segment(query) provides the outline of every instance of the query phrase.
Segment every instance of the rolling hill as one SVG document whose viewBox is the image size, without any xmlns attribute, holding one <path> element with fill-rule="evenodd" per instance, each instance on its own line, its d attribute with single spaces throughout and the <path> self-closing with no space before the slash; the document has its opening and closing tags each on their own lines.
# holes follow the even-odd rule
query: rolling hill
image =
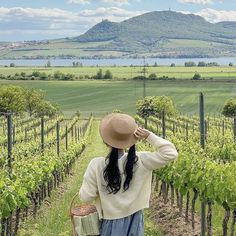
<svg viewBox="0 0 236 236">
<path fill-rule="evenodd" d="M 183 14 L 178 12 L 168 11 L 154 11 L 118 23 L 105 20 L 95 25 L 84 34 L 77 37 L 62 39 L 48 41 L 46 44 L 34 45 L 31 44 L 11 49 L 0 50 L 0 58 L 46 58 L 50 57 L 71 58 L 75 57 L 80 58 L 100 58 L 123 57 L 139 57 L 143 56 L 154 57 L 209 57 L 236 56 L 236 22 L 222 22 L 214 24 L 207 21 L 202 17 L 192 14 Z"/>
</svg>

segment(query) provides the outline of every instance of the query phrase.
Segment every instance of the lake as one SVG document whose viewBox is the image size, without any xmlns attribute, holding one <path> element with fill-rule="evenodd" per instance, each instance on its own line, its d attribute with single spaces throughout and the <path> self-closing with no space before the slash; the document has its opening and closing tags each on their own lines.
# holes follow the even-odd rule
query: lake
<svg viewBox="0 0 236 236">
<path fill-rule="evenodd" d="M 144 59 L 140 58 L 141 59 L 127 59 L 123 58 L 125 59 L 50 59 L 51 66 L 72 66 L 73 61 L 74 62 L 80 62 L 85 66 L 111 66 L 115 65 L 120 66 L 128 66 L 132 65 L 143 66 L 144 64 Z M 210 62 L 216 62 L 221 65 L 225 65 L 226 67 L 231 61 L 235 66 L 236 64 L 236 57 L 223 57 L 221 58 L 146 58 L 145 60 L 147 65 L 153 65 L 157 62 L 157 65 L 170 65 L 171 63 L 175 63 L 175 65 L 183 65 L 187 61 L 193 61 L 197 64 L 199 61 Z M 19 59 L 15 60 L 0 60 L 0 66 L 8 65 L 8 66 L 13 62 L 17 66 L 45 66 L 48 61 L 47 59 L 42 59 L 28 60 Z"/>
</svg>

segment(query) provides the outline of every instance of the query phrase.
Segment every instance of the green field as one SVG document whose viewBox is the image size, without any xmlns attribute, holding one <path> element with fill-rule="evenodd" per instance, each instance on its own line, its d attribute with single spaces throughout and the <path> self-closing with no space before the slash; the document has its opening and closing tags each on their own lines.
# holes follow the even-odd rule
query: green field
<svg viewBox="0 0 236 236">
<path fill-rule="evenodd" d="M 105 74 L 106 69 L 111 71 L 115 79 L 129 79 L 143 74 L 143 67 L 133 66 L 134 67 L 128 66 L 118 66 L 102 67 L 98 67 L 94 66 L 95 67 L 52 67 L 48 68 L 42 67 L 0 67 L 0 74 L 7 75 L 13 75 L 17 73 L 25 72 L 27 75 L 31 75 L 33 71 L 38 71 L 53 75 L 55 71 L 60 71 L 64 73 L 68 73 L 76 75 L 77 77 L 82 76 L 92 76 L 96 74 L 100 68 L 101 68 Z M 207 78 L 207 79 L 211 78 L 216 79 L 236 79 L 236 67 L 229 67 L 225 66 L 215 67 L 190 67 L 178 66 L 174 67 L 166 66 L 159 66 L 157 67 L 151 66 L 146 68 L 146 74 L 148 77 L 151 73 L 155 73 L 159 77 L 168 76 L 169 78 L 184 79 L 188 79 L 192 78 L 195 73 L 197 72 L 201 74 L 202 78 Z"/>
<path fill-rule="evenodd" d="M 143 81 L 0 81 L 0 86 L 4 84 L 11 84 L 40 89 L 43 91 L 48 99 L 59 104 L 66 115 L 72 115 L 76 110 L 80 110 L 85 116 L 92 112 L 97 116 L 101 116 L 105 113 L 113 110 L 114 109 L 119 109 L 130 114 L 135 114 L 135 101 L 143 96 Z M 180 81 L 147 81 L 146 86 L 146 95 L 163 95 L 170 96 L 176 104 L 178 111 L 191 114 L 198 113 L 199 92 L 203 92 L 205 95 L 205 101 L 206 113 L 214 113 L 219 112 L 224 104 L 225 100 L 233 97 L 236 98 L 236 83 L 200 81 Z"/>
</svg>

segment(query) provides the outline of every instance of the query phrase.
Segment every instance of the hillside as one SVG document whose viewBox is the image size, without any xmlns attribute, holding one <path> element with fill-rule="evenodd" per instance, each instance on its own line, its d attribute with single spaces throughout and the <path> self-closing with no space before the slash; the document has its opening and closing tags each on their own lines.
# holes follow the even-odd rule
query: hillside
<svg viewBox="0 0 236 236">
<path fill-rule="evenodd" d="M 117 57 L 139 57 L 143 56 L 156 57 L 209 57 L 236 56 L 236 22 L 222 22 L 214 24 L 207 21 L 203 18 L 199 16 L 191 14 L 186 14 L 170 11 L 158 11 L 148 13 L 117 23 L 105 20 L 95 25 L 84 34 L 77 37 L 50 41 L 46 44 L 38 45 L 32 45 L 11 49 L 7 51 L 0 50 L 0 58 L 19 58 L 23 56 L 32 58 L 52 56 L 64 58 L 79 57 L 84 58 Z"/>
</svg>

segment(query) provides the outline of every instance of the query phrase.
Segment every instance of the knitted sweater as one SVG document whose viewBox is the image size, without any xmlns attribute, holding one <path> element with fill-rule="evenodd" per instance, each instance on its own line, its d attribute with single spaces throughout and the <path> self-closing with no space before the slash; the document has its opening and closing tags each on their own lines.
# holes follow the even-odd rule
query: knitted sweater
<svg viewBox="0 0 236 236">
<path fill-rule="evenodd" d="M 103 172 L 107 162 L 105 157 L 98 157 L 91 160 L 84 175 L 83 182 L 79 192 L 80 199 L 84 202 L 89 202 L 95 200 L 95 203 L 100 219 L 119 219 L 130 215 L 142 209 L 149 207 L 149 203 L 151 191 L 152 171 L 161 167 L 167 164 L 171 161 L 177 158 L 178 154 L 174 145 L 170 142 L 158 136 L 151 132 L 146 140 L 155 148 L 155 152 L 144 151 L 136 153 L 138 160 L 134 166 L 133 172 L 133 177 L 130 183 L 129 189 L 123 192 L 123 184 L 125 179 L 124 170 L 127 157 L 127 153 L 126 153 L 118 159 L 118 165 L 120 172 L 122 181 L 121 184 L 121 189 L 115 194 L 109 194 L 106 188 L 106 183 L 103 176 Z"/>
</svg>

